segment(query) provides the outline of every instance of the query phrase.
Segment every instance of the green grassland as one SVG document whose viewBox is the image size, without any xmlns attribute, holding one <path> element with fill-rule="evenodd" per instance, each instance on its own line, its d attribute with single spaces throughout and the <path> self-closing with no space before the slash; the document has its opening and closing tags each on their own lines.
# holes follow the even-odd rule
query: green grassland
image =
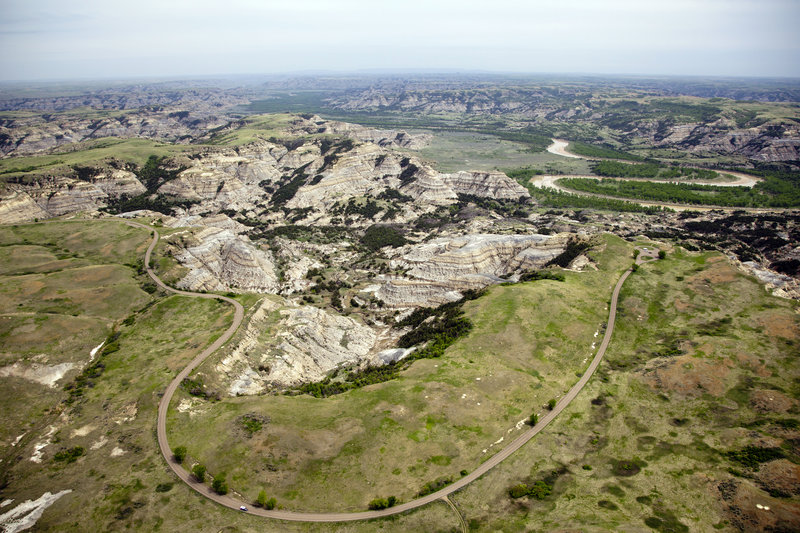
<svg viewBox="0 0 800 533">
<path fill-rule="evenodd" d="M 89 352 L 106 338 L 114 326 L 152 298 L 142 288 L 143 280 L 136 272 L 136 261 L 144 250 L 146 235 L 117 221 L 107 222 L 71 222 L 0 227 L 0 330 L 2 367 L 35 368 L 40 365 L 46 368 L 65 363 L 74 365 L 54 389 L 13 375 L 2 379 L 5 392 L 2 401 L 5 422 L 0 429 L 0 441 L 10 441 L 36 424 L 37 415 L 59 404 L 60 386 L 74 377 L 89 358 Z"/>
<path fill-rule="evenodd" d="M 266 490 L 287 508 L 302 510 L 363 510 L 372 498 L 394 496 L 408 501 L 427 483 L 441 477 L 457 478 L 462 470 L 470 471 L 522 430 L 514 427 L 534 412 L 541 412 L 549 400 L 565 393 L 592 356 L 591 346 L 606 317 L 605 303 L 619 274 L 629 263 L 630 247 L 618 239 L 608 236 L 597 255 L 601 270 L 569 274 L 565 283 L 548 280 L 493 288 L 487 295 L 464 306 L 475 327 L 469 336 L 451 347 L 443 358 L 417 361 L 397 379 L 327 398 L 301 396 L 230 397 L 214 403 L 191 398 L 184 391 L 177 395 L 167 424 L 171 445 L 187 445 L 191 458 L 206 465 L 211 473 L 225 473 L 232 489 L 253 500 L 261 489 Z M 263 428 L 251 435 L 243 426 L 242 417 L 249 414 L 270 418 Z M 180 412 L 173 407 L 192 400 L 196 407 Z M 208 373 L 218 361 L 212 358 L 199 371 Z"/>
<path fill-rule="evenodd" d="M 241 120 L 231 128 L 221 128 L 217 130 L 212 130 L 201 139 L 198 144 L 233 146 L 238 146 L 251 143 L 260 140 L 267 140 L 275 137 L 279 138 L 286 137 L 285 129 L 292 118 L 290 114 L 282 113 L 251 116 Z"/>
<path fill-rule="evenodd" d="M 614 337 L 597 375 L 578 398 L 544 433 L 493 471 L 452 497 L 468 520 L 475 520 L 480 531 L 550 531 L 556 528 L 585 531 L 648 530 L 647 519 L 656 531 L 683 531 L 736 530 L 717 489 L 718 482 L 733 479 L 756 495 L 754 504 L 736 511 L 758 523 L 755 502 L 771 507 L 776 514 L 798 505 L 798 496 L 777 498 L 756 487 L 763 482 L 757 470 L 746 468 L 725 456 L 725 452 L 740 450 L 749 445 L 776 446 L 795 464 L 800 458 L 797 446 L 800 391 L 796 380 L 800 370 L 796 355 L 800 332 L 797 303 L 772 297 L 754 280 L 736 271 L 719 253 L 691 254 L 675 249 L 666 260 L 645 265 L 627 281 L 622 292 Z M 553 492 L 542 500 L 527 498 L 512 500 L 506 492 L 513 484 L 549 478 Z M 780 403 L 761 402 L 766 390 L 766 398 L 787 399 Z M 782 524 L 787 531 L 797 527 L 797 523 Z M 628 470 L 619 466 L 628 462 L 637 465 Z"/>
<path fill-rule="evenodd" d="M 154 155 L 158 157 L 175 155 L 195 150 L 192 146 L 167 144 L 161 143 L 147 139 L 132 139 L 104 138 L 70 145 L 61 151 L 56 151 L 46 155 L 16 157 L 0 160 L 0 173 L 3 177 L 14 176 L 19 176 L 44 172 L 53 173 L 63 172 L 68 173 L 73 165 L 86 165 L 114 159 L 119 161 L 132 163 L 138 166 L 142 166 L 150 156 Z"/>
<path fill-rule="evenodd" d="M 757 282 L 737 272 L 718 253 L 692 254 L 676 249 L 664 260 L 644 266 L 628 280 L 621 297 L 617 329 L 604 363 L 582 394 L 549 428 L 499 467 L 453 497 L 473 529 L 517 531 L 570 527 L 587 531 L 646 527 L 645 520 L 662 528 L 732 528 L 713 487 L 721 480 L 733 479 L 753 487 L 762 482 L 757 471 L 724 454 L 764 440 L 774 443 L 790 461 L 798 461 L 798 399 L 796 347 L 800 337 L 797 303 L 770 297 Z M 188 397 L 178 394 L 167 424 L 171 445 L 186 444 L 191 460 L 201 460 L 212 473 L 225 473 L 232 490 L 251 500 L 263 489 L 286 509 L 362 510 L 371 499 L 393 495 L 408 501 L 429 481 L 471 470 L 518 433 L 514 425 L 564 393 L 586 365 L 606 319 L 608 295 L 619 274 L 629 265 L 633 245 L 606 235 L 591 255 L 600 270 L 566 273 L 566 282 L 544 281 L 496 287 L 464 307 L 475 329 L 438 359 L 417 361 L 398 379 L 328 398 L 277 396 L 227 398 L 217 402 L 196 400 L 192 410 L 180 413 L 174 406 Z M 23 431 L 29 433 L 3 462 L 4 498 L 36 498 L 46 490 L 74 489 L 40 519 L 37 529 L 67 531 L 132 529 L 217 531 L 224 526 L 237 530 L 295 531 L 452 530 L 458 522 L 451 510 L 439 503 L 390 520 L 339 525 L 285 524 L 239 514 L 211 504 L 174 479 L 159 454 L 154 431 L 159 393 L 177 371 L 230 323 L 231 309 L 219 302 L 164 295 L 110 296 L 117 307 L 65 293 L 62 312 L 44 311 L 39 296 L 88 284 L 87 269 L 98 268 L 123 291 L 143 282 L 131 266 L 127 277 L 115 277 L 115 265 L 135 263 L 149 239 L 145 233 L 112 220 L 4 227 L 0 233 L 0 272 L 12 297 L 21 278 L 35 276 L 45 291 L 11 304 L 36 317 L 47 315 L 43 333 L 21 327 L 4 337 L 4 357 L 22 358 L 65 342 L 63 350 L 85 355 L 117 323 L 119 349 L 101 357 L 105 368 L 80 399 L 56 416 L 67 392 L 36 385 L 39 396 L 19 394 L 33 385 L 4 378 L 4 412 L 25 414 L 5 421 L 3 437 L 7 442 Z M 544 479 L 553 485 L 552 493 L 542 499 L 510 499 L 506 490 L 514 484 Z M 26 460 L 50 423 L 59 426 L 39 465 Z M 93 320 L 102 314 L 108 321 L 87 327 L 84 345 L 57 330 L 71 331 L 73 320 Z M 760 500 L 774 509 L 796 504 L 797 497 L 774 497 L 760 491 Z M 73 464 L 53 460 L 56 452 L 80 446 L 85 451 Z M 240 417 L 252 413 L 269 419 L 250 435 Z M 787 400 L 773 409 L 763 402 L 764 393 Z M 68 286 L 60 276 L 71 271 L 75 278 Z M 242 298 L 252 307 L 256 297 Z"/>
<path fill-rule="evenodd" d="M 508 167 L 533 167 L 550 173 L 567 174 L 589 174 L 589 163 L 583 160 L 566 158 L 546 152 L 533 152 L 524 144 L 481 133 L 434 131 L 432 141 L 429 146 L 420 149 L 417 153 L 424 158 L 433 161 L 433 167 L 442 172 L 451 172 L 463 170 L 495 170 Z"/>
<path fill-rule="evenodd" d="M 14 299 L 3 304 L 15 310 L 20 302 L 26 310 L 0 315 L 4 365 L 13 360 L 26 360 L 31 353 L 48 352 L 51 364 L 61 361 L 87 362 L 89 350 L 104 340 L 115 324 L 120 335 L 115 342 L 118 348 L 98 357 L 103 366 L 81 397 L 66 405 L 69 395 L 61 386 L 74 380 L 74 370 L 53 389 L 17 378 L 2 378 L 4 424 L 0 438 L 7 444 L 24 431 L 25 435 L 14 448 L 6 445 L 2 463 L 3 497 L 19 501 L 38 498 L 44 492 L 72 489 L 37 521 L 37 531 L 135 530 L 140 531 L 217 531 L 226 527 L 233 531 L 340 531 L 344 532 L 421 530 L 432 524 L 457 524 L 453 511 L 441 503 L 387 521 L 336 525 L 290 524 L 271 522 L 233 512 L 210 503 L 176 480 L 159 453 L 155 435 L 156 411 L 161 392 L 180 369 L 229 325 L 233 313 L 229 306 L 213 301 L 143 292 L 124 293 L 145 281 L 136 268 L 124 266 L 139 261 L 150 238 L 147 233 L 115 221 L 81 221 L 0 227 L 0 269 L 4 291 L 23 283 L 18 278 L 35 277 L 45 292 L 64 290 L 62 297 L 78 303 L 41 311 L 40 293 L 34 293 L 21 302 Z M 76 296 L 62 282 L 53 282 L 52 275 L 73 271 L 76 286 L 92 282 L 85 269 L 121 266 L 129 275 L 112 279 L 122 293 L 105 295 L 102 302 Z M 56 429 L 49 445 L 43 448 L 41 465 L 28 460 L 52 424 Z M 74 463 L 55 460 L 58 451 L 83 448 Z M 248 308 L 258 300 L 250 294 L 238 297 Z M 73 316 L 74 305 L 80 305 L 80 316 Z M 26 316 L 11 325 L 17 312 Z"/>
</svg>

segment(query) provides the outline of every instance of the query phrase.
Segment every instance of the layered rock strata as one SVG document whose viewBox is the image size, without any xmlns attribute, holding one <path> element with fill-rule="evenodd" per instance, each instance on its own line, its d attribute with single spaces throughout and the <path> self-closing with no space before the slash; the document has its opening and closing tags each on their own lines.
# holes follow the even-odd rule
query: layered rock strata
<svg viewBox="0 0 800 533">
<path fill-rule="evenodd" d="M 270 388 L 295 386 L 305 382 L 322 380 L 333 370 L 344 366 L 357 365 L 379 358 L 375 352 L 379 337 L 375 331 L 351 318 L 331 313 L 312 306 L 286 307 L 271 300 L 265 299 L 253 316 L 240 340 L 230 353 L 215 368 L 216 372 L 224 376 L 229 384 L 227 392 L 231 395 L 262 393 Z"/>
<path fill-rule="evenodd" d="M 307 119 L 300 117 L 294 121 L 288 131 L 294 134 L 322 134 L 343 135 L 360 141 L 373 143 L 383 147 L 393 146 L 415 150 L 423 148 L 430 144 L 433 135 L 424 133 L 410 134 L 402 130 L 389 130 L 368 128 L 357 124 L 335 121 L 326 121 L 315 115 Z"/>
<path fill-rule="evenodd" d="M 428 243 L 412 246 L 389 265 L 394 269 L 407 269 L 404 277 L 386 277 L 375 293 L 384 303 L 394 307 L 433 306 L 460 299 L 462 290 L 482 288 L 493 283 L 505 281 L 504 277 L 521 270 L 530 270 L 539 268 L 563 251 L 567 240 L 567 235 L 499 235 L 479 234 L 460 237 L 435 239 Z"/>
<path fill-rule="evenodd" d="M 178 252 L 175 257 L 184 266 L 189 269 L 189 273 L 178 282 L 178 287 L 190 290 L 221 291 L 234 290 L 274 293 L 279 290 L 280 285 L 271 252 L 258 249 L 246 237 L 237 235 L 233 230 L 209 227 L 197 232 L 195 243 Z"/>
</svg>

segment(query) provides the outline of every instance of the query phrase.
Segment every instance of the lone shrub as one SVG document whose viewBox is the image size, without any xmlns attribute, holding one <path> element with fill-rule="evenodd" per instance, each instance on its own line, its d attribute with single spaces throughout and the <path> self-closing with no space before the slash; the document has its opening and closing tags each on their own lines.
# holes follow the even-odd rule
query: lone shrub
<svg viewBox="0 0 800 533">
<path fill-rule="evenodd" d="M 546 482 L 538 479 L 533 485 L 529 486 L 523 483 L 512 486 L 509 490 L 509 496 L 514 499 L 521 498 L 527 496 L 538 500 L 542 500 L 552 493 L 552 486 Z"/>
<path fill-rule="evenodd" d="M 200 482 L 205 482 L 206 468 L 204 465 L 198 463 L 198 464 L 194 465 L 191 471 L 196 480 Z"/>
<path fill-rule="evenodd" d="M 514 499 L 517 499 L 526 496 L 528 492 L 528 486 L 525 484 L 517 484 L 519 485 L 512 486 L 509 490 L 509 496 Z"/>
<path fill-rule="evenodd" d="M 552 487 L 544 481 L 539 480 L 535 482 L 533 486 L 530 487 L 528 491 L 528 495 L 540 501 L 552 493 Z"/>
<path fill-rule="evenodd" d="M 84 447 L 77 446 L 72 448 L 59 451 L 54 456 L 54 460 L 58 462 L 62 462 L 69 463 L 75 462 L 78 458 L 84 454 Z"/>
<path fill-rule="evenodd" d="M 175 460 L 179 464 L 183 462 L 187 454 L 187 448 L 184 446 L 179 446 L 173 449 L 173 456 Z"/>
<path fill-rule="evenodd" d="M 385 509 L 389 507 L 388 500 L 384 498 L 376 498 L 369 502 L 368 507 L 371 510 L 378 510 Z"/>
<path fill-rule="evenodd" d="M 212 489 L 216 492 L 221 495 L 227 494 L 228 488 L 225 478 L 225 474 L 219 474 L 214 477 L 212 483 Z"/>
</svg>

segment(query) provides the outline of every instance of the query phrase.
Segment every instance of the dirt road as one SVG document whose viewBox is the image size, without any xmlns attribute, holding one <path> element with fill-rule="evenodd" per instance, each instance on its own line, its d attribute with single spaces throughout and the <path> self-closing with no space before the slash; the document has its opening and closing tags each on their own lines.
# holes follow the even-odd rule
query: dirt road
<svg viewBox="0 0 800 533">
<path fill-rule="evenodd" d="M 566 149 L 569 143 L 568 141 L 557 139 L 552 139 L 553 143 L 547 148 L 547 152 L 565 157 L 571 158 L 582 159 L 587 159 L 583 157 L 569 152 Z"/>
<path fill-rule="evenodd" d="M 579 380 L 556 405 L 553 409 L 536 424 L 473 471 L 450 485 L 432 494 L 382 510 L 347 513 L 310 513 L 280 510 L 269 510 L 253 507 L 251 502 L 245 502 L 228 495 L 220 495 L 212 491 L 209 485 L 197 482 L 183 466 L 175 461 L 166 435 L 166 420 L 170 401 L 181 382 L 206 358 L 223 345 L 235 332 L 243 320 L 244 310 L 239 302 L 224 296 L 176 290 L 166 285 L 150 267 L 151 255 L 159 240 L 159 231 L 144 225 L 130 221 L 126 224 L 153 232 L 153 239 L 145 254 L 145 264 L 149 275 L 163 290 L 184 296 L 222 300 L 234 306 L 235 314 L 232 324 L 216 341 L 193 359 L 175 378 L 167 387 L 159 404 L 157 424 L 157 437 L 161 453 L 174 473 L 190 487 L 210 500 L 237 511 L 243 506 L 249 507 L 247 513 L 274 519 L 311 522 L 339 522 L 387 517 L 415 509 L 446 497 L 479 478 L 519 449 L 541 431 L 567 407 L 588 382 L 601 362 L 613 334 L 619 291 L 631 272 L 630 268 L 621 277 L 613 290 L 606 331 L 597 353 Z"/>
<path fill-rule="evenodd" d="M 735 180 L 724 182 L 720 182 L 704 180 L 698 180 L 684 181 L 682 183 L 703 184 L 727 187 L 739 186 L 752 188 L 761 178 L 738 172 L 730 171 L 722 171 L 711 169 L 706 170 L 713 170 L 719 174 L 732 176 Z M 570 158 L 584 159 L 590 161 L 600 161 L 604 159 L 587 157 L 571 153 L 567 151 L 568 141 L 557 139 L 552 139 L 553 143 L 547 148 L 547 152 L 557 155 Z M 647 181 L 659 183 L 679 183 L 675 180 L 669 180 L 641 179 L 641 181 Z M 597 179 L 599 178 L 596 176 L 561 175 L 563 176 L 555 176 L 556 179 L 560 177 L 581 177 Z M 634 164 L 637 162 L 615 159 L 609 159 L 612 161 L 616 161 L 628 164 Z M 620 179 L 639 180 L 639 178 L 610 178 L 613 179 Z M 552 177 L 554 176 L 538 176 L 538 178 Z M 703 167 L 687 167 L 701 169 Z"/>
</svg>

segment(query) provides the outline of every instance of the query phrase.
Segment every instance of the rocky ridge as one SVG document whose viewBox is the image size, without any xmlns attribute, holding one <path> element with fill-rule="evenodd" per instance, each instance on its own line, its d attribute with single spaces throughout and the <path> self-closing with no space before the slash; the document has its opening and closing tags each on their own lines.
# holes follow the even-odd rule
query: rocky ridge
<svg viewBox="0 0 800 533">
<path fill-rule="evenodd" d="M 251 317 L 246 328 L 233 348 L 215 367 L 215 374 L 222 377 L 228 395 L 261 394 L 276 387 L 281 388 L 294 386 L 309 381 L 318 381 L 337 368 L 380 362 L 380 347 L 387 328 L 377 331 L 351 318 L 328 312 L 313 306 L 293 306 L 287 302 L 279 303 L 271 299 L 265 298 Z"/>
<path fill-rule="evenodd" d="M 188 274 L 177 283 L 179 288 L 197 291 L 225 291 L 234 290 L 246 292 L 257 292 L 276 293 L 280 287 L 272 253 L 258 249 L 248 238 L 236 234 L 233 230 L 214 227 L 208 227 L 195 234 L 196 241 L 187 245 L 184 249 L 175 253 L 175 257 L 181 264 L 189 269 Z"/>
<path fill-rule="evenodd" d="M 45 152 L 79 143 L 85 143 L 106 138 L 142 138 L 183 143 L 187 143 L 196 136 L 229 123 L 229 119 L 212 114 L 193 114 L 180 110 L 166 110 L 160 111 L 139 110 L 118 115 L 114 114 L 102 115 L 97 118 L 88 118 L 71 114 L 61 115 L 27 116 L 0 119 L 0 157 L 32 155 Z"/>
<path fill-rule="evenodd" d="M 376 279 L 383 283 L 373 293 L 386 304 L 393 307 L 435 306 L 460 299 L 464 290 L 479 290 L 491 284 L 506 281 L 507 277 L 517 272 L 540 268 L 563 251 L 569 235 L 509 235 L 469 234 L 461 236 L 438 238 L 426 243 L 408 246 L 390 264 L 391 268 L 405 270 L 405 276 L 380 276 Z"/>
<path fill-rule="evenodd" d="M 429 145 L 434 136 L 426 133 L 410 134 L 401 130 L 389 130 L 368 128 L 357 124 L 337 121 L 327 121 L 316 115 L 306 118 L 301 116 L 292 122 L 287 132 L 294 135 L 305 134 L 328 134 L 348 137 L 363 142 L 370 142 L 382 147 L 388 147 L 392 146 L 417 150 Z"/>
</svg>

